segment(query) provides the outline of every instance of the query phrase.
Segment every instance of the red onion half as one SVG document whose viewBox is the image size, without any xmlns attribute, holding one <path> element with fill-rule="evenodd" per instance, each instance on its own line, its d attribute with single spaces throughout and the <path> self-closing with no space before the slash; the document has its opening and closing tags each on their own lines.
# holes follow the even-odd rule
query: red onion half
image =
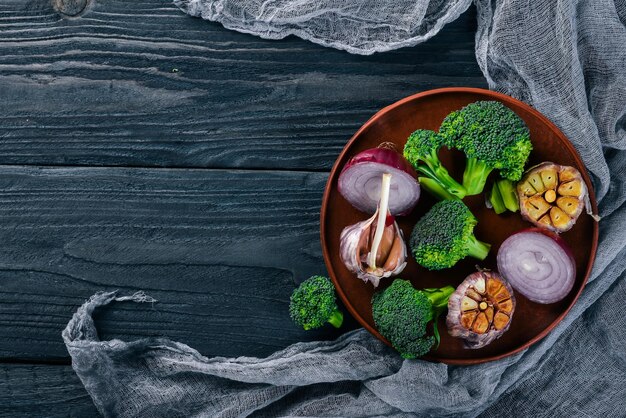
<svg viewBox="0 0 626 418">
<path fill-rule="evenodd" d="M 359 210 L 369 214 L 375 213 L 380 199 L 381 178 L 384 173 L 392 174 L 389 201 L 389 210 L 392 215 L 405 215 L 411 212 L 420 197 L 420 188 L 417 178 L 417 174 L 408 161 L 394 149 L 385 148 L 383 143 L 382 147 L 365 150 L 349 160 L 344 167 L 339 177 L 338 184 L 339 191 L 346 200 Z"/>
<path fill-rule="evenodd" d="M 571 251 L 565 242 L 557 234 L 538 228 L 531 228 L 512 235 L 503 242 L 497 254 L 497 263 L 499 272 L 507 279 L 514 289 L 532 301 L 544 304 L 554 303 L 563 299 L 571 290 L 574 284 L 576 273 L 575 261 Z"/>
</svg>

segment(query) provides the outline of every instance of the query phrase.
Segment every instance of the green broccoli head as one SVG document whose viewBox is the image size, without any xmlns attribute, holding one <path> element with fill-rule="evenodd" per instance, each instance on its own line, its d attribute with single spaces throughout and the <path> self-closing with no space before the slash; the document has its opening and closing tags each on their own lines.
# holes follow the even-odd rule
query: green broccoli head
<svg viewBox="0 0 626 418">
<path fill-rule="evenodd" d="M 436 325 L 436 320 L 439 315 L 446 307 L 450 296 L 455 290 L 451 285 L 440 289 L 432 289 L 416 290 L 409 281 L 396 278 L 389 287 L 382 291 L 375 293 L 372 299 L 372 313 L 377 330 L 383 335 L 404 358 L 410 359 L 419 357 L 429 352 L 435 343 L 439 341 L 439 336 Z M 427 325 L 434 320 L 434 336 L 428 335 Z"/>
<path fill-rule="evenodd" d="M 423 162 L 433 166 L 439 164 L 439 160 L 437 154 L 439 149 L 444 145 L 443 141 L 443 137 L 436 132 L 430 130 L 418 129 L 410 135 L 404 148 L 404 156 L 412 165 L 416 166 L 421 162 Z"/>
<path fill-rule="evenodd" d="M 419 264 L 430 270 L 438 270 L 454 266 L 459 260 L 467 256 L 471 256 L 481 260 L 485 259 L 490 249 L 490 245 L 477 240 L 474 235 L 473 231 L 477 221 L 471 212 L 463 202 L 458 200 L 446 200 L 436 204 L 416 223 L 410 238 L 410 244 L 414 257 Z"/>
<path fill-rule="evenodd" d="M 518 181 L 522 176 L 526 162 L 532 149 L 529 131 L 525 123 L 517 114 L 501 103 L 496 101 L 478 101 L 448 115 L 443 121 L 439 131 L 443 142 L 448 146 L 462 150 L 466 154 L 467 162 L 464 174 L 463 183 L 468 195 L 479 194 L 483 189 L 489 173 L 496 169 L 500 171 L 501 176 L 512 181 Z"/>
<path fill-rule="evenodd" d="M 343 321 L 343 316 L 336 303 L 336 298 L 334 286 L 330 279 L 322 276 L 313 276 L 303 282 L 293 292 L 290 299 L 290 315 L 294 322 L 301 326 L 306 330 L 322 327 L 327 321 L 338 329 Z"/>
<path fill-rule="evenodd" d="M 443 145 L 443 138 L 437 133 L 433 131 L 420 129 L 412 133 L 409 137 L 405 145 L 403 155 L 412 164 L 415 169 L 423 175 L 419 179 L 421 185 L 432 194 L 442 199 L 462 199 L 466 193 L 464 187 L 451 177 L 446 169 L 441 163 L 438 156 L 438 151 Z"/>
</svg>

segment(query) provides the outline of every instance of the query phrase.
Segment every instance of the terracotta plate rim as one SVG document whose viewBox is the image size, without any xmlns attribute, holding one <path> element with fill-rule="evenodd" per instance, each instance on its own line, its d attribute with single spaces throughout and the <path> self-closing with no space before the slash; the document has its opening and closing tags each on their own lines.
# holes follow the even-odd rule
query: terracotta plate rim
<svg viewBox="0 0 626 418">
<path fill-rule="evenodd" d="M 320 235 L 323 255 L 326 266 L 337 292 L 350 314 L 366 329 L 376 337 L 389 345 L 388 341 L 373 327 L 366 322 L 353 307 L 334 274 L 326 241 L 326 213 L 332 185 L 336 179 L 350 149 L 362 132 L 384 115 L 405 103 L 429 96 L 444 94 L 465 93 L 478 94 L 522 107 L 538 119 L 558 137 L 562 144 L 569 150 L 580 167 L 586 167 L 575 148 L 559 128 L 541 113 L 529 105 L 510 96 L 501 93 L 479 88 L 459 87 L 452 87 L 429 90 L 409 96 L 383 108 L 376 113 L 351 137 L 334 163 L 325 186 L 320 215 Z M 599 230 L 598 222 L 594 222 L 591 251 L 584 278 L 573 300 L 560 315 L 541 332 L 537 335 L 516 348 L 497 355 L 470 359 L 448 358 L 429 355 L 421 357 L 421 359 L 453 365 L 469 365 L 498 360 L 519 353 L 543 338 L 567 315 L 580 296 L 585 287 L 594 264 L 598 244 Z M 593 213 L 597 213 L 597 203 L 591 181 L 586 170 L 580 172 L 587 185 Z"/>
</svg>

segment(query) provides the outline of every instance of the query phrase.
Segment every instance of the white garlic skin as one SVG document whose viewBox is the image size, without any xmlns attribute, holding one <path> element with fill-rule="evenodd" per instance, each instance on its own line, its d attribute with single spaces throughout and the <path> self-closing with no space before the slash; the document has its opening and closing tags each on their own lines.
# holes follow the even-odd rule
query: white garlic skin
<svg viewBox="0 0 626 418">
<path fill-rule="evenodd" d="M 403 271 L 406 266 L 407 250 L 402 231 L 400 229 L 396 221 L 393 222 L 393 226 L 396 236 L 394 243 L 397 241 L 401 247 L 397 262 L 393 269 L 387 270 L 380 268 L 373 272 L 368 271 L 364 267 L 367 263 L 359 257 L 360 253 L 359 250 L 369 238 L 371 227 L 375 227 L 375 223 L 378 214 L 378 210 L 371 218 L 346 227 L 342 231 L 340 237 L 340 257 L 349 271 L 356 274 L 358 278 L 366 282 L 372 283 L 377 288 L 381 279 L 398 275 Z"/>
</svg>

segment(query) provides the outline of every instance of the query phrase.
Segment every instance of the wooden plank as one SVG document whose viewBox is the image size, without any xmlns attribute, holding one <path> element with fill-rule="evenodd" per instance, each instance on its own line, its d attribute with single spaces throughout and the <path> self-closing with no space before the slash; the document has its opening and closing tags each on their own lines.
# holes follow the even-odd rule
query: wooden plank
<svg viewBox="0 0 626 418">
<path fill-rule="evenodd" d="M 291 37 L 282 41 L 270 41 L 226 30 L 221 25 L 186 16 L 169 1 L 93 0 L 77 18 L 65 18 L 54 10 L 51 0 L 0 0 L 0 164 L 59 165 L 100 165 L 328 170 L 346 141 L 375 111 L 411 93 L 444 86 L 486 86 L 474 56 L 475 9 L 471 10 L 426 43 L 416 47 L 368 57 L 356 56 L 319 46 Z"/>
<path fill-rule="evenodd" d="M 0 417 L 14 418 L 23 417 L 46 417 L 50 418 L 85 417 L 95 417 L 99 415 L 91 399 L 79 379 L 70 366 L 66 365 L 34 365 L 12 364 L 0 364 Z"/>
<path fill-rule="evenodd" d="M 135 339 L 146 336 L 163 335 L 197 348 L 205 355 L 264 356 L 297 341 L 336 338 L 340 332 L 329 327 L 307 333 L 293 325 L 288 316 L 288 299 L 296 283 L 311 275 L 325 273 L 319 240 L 319 211 L 326 173 L 168 169 L 77 168 L 41 168 L 0 166 L 0 354 L 1 359 L 52 359 L 68 361 L 68 355 L 61 339 L 61 332 L 79 305 L 96 291 L 118 289 L 125 293 L 143 290 L 160 301 L 153 305 L 119 304 L 98 314 L 101 338 Z M 356 326 L 348 320 L 347 330 Z"/>
</svg>

